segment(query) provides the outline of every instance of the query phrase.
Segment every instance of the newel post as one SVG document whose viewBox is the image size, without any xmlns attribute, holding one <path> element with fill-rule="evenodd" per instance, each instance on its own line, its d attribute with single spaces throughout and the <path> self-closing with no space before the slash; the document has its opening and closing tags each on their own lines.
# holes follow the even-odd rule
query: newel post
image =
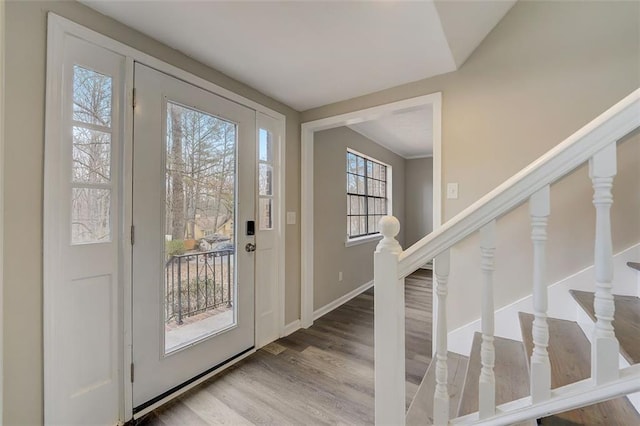
<svg viewBox="0 0 640 426">
<path fill-rule="evenodd" d="M 404 279 L 398 279 L 398 259 L 402 249 L 395 237 L 399 232 L 400 228 L 399 222 L 395 217 L 385 216 L 380 221 L 380 228 L 383 238 L 378 244 L 374 256 L 374 337 L 375 359 L 375 425 L 405 425 L 405 348 Z"/>
</svg>

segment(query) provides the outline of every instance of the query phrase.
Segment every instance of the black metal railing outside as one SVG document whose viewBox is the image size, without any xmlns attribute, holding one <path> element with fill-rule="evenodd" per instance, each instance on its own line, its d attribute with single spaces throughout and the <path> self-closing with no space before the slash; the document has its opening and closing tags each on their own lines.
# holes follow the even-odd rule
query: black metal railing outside
<svg viewBox="0 0 640 426">
<path fill-rule="evenodd" d="M 165 264 L 165 311 L 165 319 L 167 323 L 173 320 L 178 324 L 183 324 L 183 319 L 206 311 L 224 306 L 231 307 L 233 302 L 234 262 L 234 250 L 212 250 L 202 252 L 177 255 L 172 256 Z"/>
</svg>

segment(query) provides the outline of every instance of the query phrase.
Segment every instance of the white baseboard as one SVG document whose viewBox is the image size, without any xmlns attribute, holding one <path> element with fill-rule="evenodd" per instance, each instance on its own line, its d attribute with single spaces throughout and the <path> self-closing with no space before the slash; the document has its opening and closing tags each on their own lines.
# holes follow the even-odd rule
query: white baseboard
<svg viewBox="0 0 640 426">
<path fill-rule="evenodd" d="M 301 328 L 301 321 L 302 320 L 298 319 L 286 325 L 285 326 L 281 337 L 285 337 L 293 333 Z"/>
<path fill-rule="evenodd" d="M 373 280 L 362 285 L 330 303 L 318 309 L 313 312 L 313 319 L 314 321 L 331 311 L 342 305 L 375 285 Z"/>
<path fill-rule="evenodd" d="M 573 321 L 578 321 L 578 305 L 570 294 L 569 290 L 595 291 L 593 265 L 548 286 L 548 316 Z M 614 255 L 614 275 L 613 290 L 615 294 L 628 295 L 638 295 L 638 281 L 637 272 L 625 265 L 629 261 L 637 261 L 640 257 L 640 242 Z M 518 312 L 524 312 L 533 313 L 532 294 L 498 309 L 495 313 L 495 335 L 516 340 L 522 340 L 519 321 Z M 481 321 L 478 319 L 448 333 L 448 347 L 449 351 L 466 355 L 470 353 L 474 333 L 481 330 Z"/>
</svg>

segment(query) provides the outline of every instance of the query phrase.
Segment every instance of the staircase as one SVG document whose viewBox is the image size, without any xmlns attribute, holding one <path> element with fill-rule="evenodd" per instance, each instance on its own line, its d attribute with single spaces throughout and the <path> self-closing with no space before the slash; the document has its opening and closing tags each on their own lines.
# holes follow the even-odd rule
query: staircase
<svg viewBox="0 0 640 426">
<path fill-rule="evenodd" d="M 502 425 L 525 424 L 575 424 L 640 425 L 640 417 L 626 396 L 640 391 L 640 367 L 638 343 L 640 332 L 640 301 L 636 296 L 613 296 L 613 260 L 610 211 L 613 181 L 616 171 L 617 142 L 640 127 L 640 93 L 638 89 L 428 236 L 404 251 L 394 237 L 399 233 L 399 222 L 393 217 L 382 218 L 380 227 L 383 237 L 374 254 L 375 310 L 375 419 L 377 425 L 430 424 L 473 424 Z M 587 324 L 547 317 L 547 282 L 545 278 L 547 223 L 550 212 L 550 186 L 587 161 L 594 192 L 593 201 L 596 213 L 594 257 L 595 293 L 572 291 L 572 295 L 590 319 Z M 493 275 L 497 220 L 525 202 L 529 207 L 533 253 L 532 283 L 533 313 L 520 313 L 523 342 L 494 336 Z M 404 322 L 404 278 L 433 258 L 436 301 L 433 320 L 435 325 L 434 359 L 409 410 L 405 413 Z M 447 298 L 451 247 L 475 233 L 480 235 L 481 307 L 482 333 L 476 333 L 469 358 L 447 352 Z"/>
</svg>

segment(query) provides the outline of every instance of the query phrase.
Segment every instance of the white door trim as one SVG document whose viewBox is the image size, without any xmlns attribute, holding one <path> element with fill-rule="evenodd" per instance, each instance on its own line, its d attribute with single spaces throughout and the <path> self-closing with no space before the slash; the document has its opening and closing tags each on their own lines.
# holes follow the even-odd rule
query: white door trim
<svg viewBox="0 0 640 426">
<path fill-rule="evenodd" d="M 4 219 L 3 215 L 4 209 L 4 137 L 5 129 L 4 125 L 5 105 L 5 27 L 5 1 L 0 1 L 0 100 L 0 271 L 3 271 L 3 263 Z M 3 370 L 3 332 L 4 328 L 3 315 L 3 306 L 4 300 L 3 293 L 4 289 L 3 278 L 3 274 L 0 272 L 0 423 L 2 422 L 3 414 L 3 385 L 4 381 Z"/>
<path fill-rule="evenodd" d="M 313 227 L 314 219 L 313 212 L 314 184 L 313 180 L 314 152 L 314 133 L 318 131 L 374 120 L 401 110 L 427 105 L 432 105 L 433 112 L 433 229 L 439 227 L 441 223 L 441 189 L 442 185 L 441 168 L 442 164 L 441 145 L 441 114 L 442 96 L 441 92 L 417 97 L 313 121 L 302 124 L 301 131 L 301 234 L 301 326 L 307 328 L 313 324 L 314 252 L 314 242 Z"/>
<path fill-rule="evenodd" d="M 123 423 L 133 418 L 132 393 L 129 367 L 132 361 L 132 332 L 131 323 L 132 313 L 131 296 L 132 284 L 131 245 L 128 237 L 132 222 L 132 188 L 130 184 L 132 176 L 133 111 L 132 107 L 133 69 L 134 61 L 140 62 L 158 70 L 271 117 L 279 121 L 282 131 L 281 164 L 281 189 L 280 206 L 282 229 L 280 245 L 281 254 L 278 266 L 279 275 L 281 316 L 282 320 L 281 331 L 285 333 L 284 315 L 285 303 L 284 299 L 285 289 L 284 228 L 286 209 L 284 186 L 285 181 L 286 121 L 285 115 L 225 88 L 90 29 L 49 11 L 48 16 L 46 103 L 46 115 L 53 117 L 51 113 L 57 109 L 61 96 L 58 85 L 62 63 L 63 40 L 65 35 L 71 35 L 126 57 L 125 82 L 126 110 L 123 124 L 122 206 L 121 213 L 121 266 L 120 274 L 121 282 L 120 305 L 117 310 L 125 325 L 121 331 L 123 342 L 122 358 L 120 362 L 122 366 L 121 404 L 120 413 Z M 51 298 L 53 289 L 46 276 L 57 276 L 57 264 L 44 260 L 44 301 Z M 44 342 L 45 348 L 54 340 L 54 330 L 51 315 L 45 303 L 43 310 Z M 47 119 L 45 125 L 45 144 L 59 133 L 60 122 Z M 4 42 L 4 1 L 0 0 L 0 19 L 1 27 L 0 41 Z M 4 132 L 0 133 L 0 162 L 3 158 L 2 152 Z M 45 367 L 44 375 L 45 381 L 51 380 L 51 372 Z M 4 62 L 4 44 L 0 44 L 0 61 Z M 46 365 L 51 365 L 50 357 L 45 350 L 44 361 Z M 55 225 L 44 216 L 44 227 Z M 2 341 L 2 320 L 0 315 L 0 345 Z M 4 110 L 0 109 L 0 121 L 4 116 Z M 0 238 L 0 263 L 2 260 L 2 250 Z M 2 287 L 2 277 L 0 273 L 0 298 Z M 2 234 L 2 220 L 0 220 L 0 237 Z M 2 78 L 4 78 L 4 69 L 0 68 Z M 3 195 L 0 190 L 0 208 Z M 2 351 L 0 351 L 0 369 L 2 360 Z"/>
</svg>

